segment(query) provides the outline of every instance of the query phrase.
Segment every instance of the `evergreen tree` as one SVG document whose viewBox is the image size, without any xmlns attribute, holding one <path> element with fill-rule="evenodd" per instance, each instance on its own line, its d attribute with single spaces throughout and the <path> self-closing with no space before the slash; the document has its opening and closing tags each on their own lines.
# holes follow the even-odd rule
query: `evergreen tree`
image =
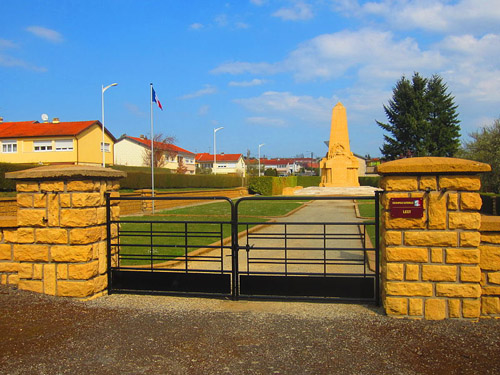
<svg viewBox="0 0 500 375">
<path fill-rule="evenodd" d="M 451 156 L 457 151 L 459 144 L 459 123 L 456 111 L 457 107 L 453 102 L 453 97 L 447 93 L 447 88 L 440 77 L 435 75 L 428 79 L 422 77 L 416 72 L 410 81 L 403 76 L 397 83 L 393 91 L 393 98 L 389 101 L 388 106 L 384 105 L 384 109 L 389 123 L 375 122 L 391 135 L 384 135 L 385 142 L 380 150 L 386 159 L 391 160 L 403 157 L 420 156 Z"/>
</svg>

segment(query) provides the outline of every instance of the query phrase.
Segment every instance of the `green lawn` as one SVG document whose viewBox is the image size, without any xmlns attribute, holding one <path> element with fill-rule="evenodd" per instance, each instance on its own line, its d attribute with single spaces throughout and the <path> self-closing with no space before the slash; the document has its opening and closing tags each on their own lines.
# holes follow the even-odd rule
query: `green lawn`
<svg viewBox="0 0 500 375">
<path fill-rule="evenodd" d="M 231 228 L 230 224 L 231 214 L 229 202 L 218 202 L 162 211 L 155 215 L 122 217 L 120 223 L 121 265 L 134 265 L 164 262 L 183 255 L 189 252 L 221 240 L 231 235 Z M 290 201 L 245 201 L 240 204 L 239 211 L 239 220 L 251 223 L 268 221 L 270 217 L 281 216 L 301 206 L 304 202 Z M 239 225 L 238 231 L 246 230 L 246 225 Z M 149 235 L 152 230 L 154 236 Z"/>
<path fill-rule="evenodd" d="M 358 208 L 360 216 L 364 218 L 369 218 L 372 219 L 368 221 L 372 221 L 375 217 L 375 202 L 370 200 L 366 201 L 362 200 L 364 201 L 357 201 Z M 367 225 L 366 228 L 368 234 L 373 245 L 374 243 L 375 245 L 375 226 L 373 225 Z"/>
</svg>

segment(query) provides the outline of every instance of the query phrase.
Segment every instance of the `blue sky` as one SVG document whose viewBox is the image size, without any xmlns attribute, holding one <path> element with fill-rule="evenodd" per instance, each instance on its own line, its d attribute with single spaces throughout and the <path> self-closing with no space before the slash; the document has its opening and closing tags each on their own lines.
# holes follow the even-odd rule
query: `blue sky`
<svg viewBox="0 0 500 375">
<path fill-rule="evenodd" d="M 365 1 L 331 0 L 235 0 L 231 1 L 183 0 L 100 0 L 72 1 L 17 0 L 0 2 L 0 115 L 7 121 L 39 120 L 42 113 L 68 121 L 101 119 L 101 87 L 116 82 L 105 94 L 105 124 L 115 136 L 150 134 L 150 81 L 153 85 L 165 111 L 154 110 L 155 131 L 175 137 L 177 145 L 193 152 L 213 152 L 213 128 L 224 126 L 217 134 L 217 152 L 258 154 L 258 145 L 264 143 L 260 153 L 269 157 L 286 157 L 301 154 L 323 156 L 327 150 L 323 142 L 329 138 L 331 109 L 340 100 L 347 109 L 352 152 L 377 156 L 383 141 L 383 133 L 374 120 L 387 121 L 382 107 L 391 98 L 394 85 L 404 74 L 409 78 L 415 71 L 424 76 L 441 75 L 458 103 L 463 137 L 500 116 L 500 0 L 393 0 Z"/>
</svg>

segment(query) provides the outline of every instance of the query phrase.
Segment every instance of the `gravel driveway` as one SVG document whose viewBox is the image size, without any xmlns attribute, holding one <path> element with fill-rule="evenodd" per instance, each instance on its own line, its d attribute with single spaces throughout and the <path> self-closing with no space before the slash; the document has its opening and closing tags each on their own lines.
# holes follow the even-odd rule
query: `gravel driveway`
<svg viewBox="0 0 500 375">
<path fill-rule="evenodd" d="M 264 302 L 134 295 L 113 295 L 86 302 L 51 297 L 0 287 L 0 374 L 330 374 L 500 374 L 500 321 L 484 320 L 477 323 L 457 321 L 427 322 L 387 318 L 379 309 L 357 305 L 288 302 Z"/>
</svg>

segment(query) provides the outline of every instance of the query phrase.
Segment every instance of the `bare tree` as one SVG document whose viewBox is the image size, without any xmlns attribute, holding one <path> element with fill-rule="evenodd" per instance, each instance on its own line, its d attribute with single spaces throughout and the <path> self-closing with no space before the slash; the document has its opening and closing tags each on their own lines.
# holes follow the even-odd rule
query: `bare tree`
<svg viewBox="0 0 500 375">
<path fill-rule="evenodd" d="M 176 173 L 179 174 L 185 174 L 187 172 L 187 168 L 184 163 L 184 158 L 179 156 L 178 159 L 178 167 Z"/>
<path fill-rule="evenodd" d="M 164 166 L 168 162 L 167 158 L 177 155 L 178 154 L 169 147 L 169 146 L 173 144 L 176 138 L 168 136 L 165 136 L 161 133 L 159 133 L 154 136 L 153 149 L 154 161 L 153 165 L 158 168 Z M 149 166 L 151 165 L 151 143 L 149 142 L 149 147 L 144 149 L 143 154 L 143 161 L 144 165 Z"/>
</svg>

